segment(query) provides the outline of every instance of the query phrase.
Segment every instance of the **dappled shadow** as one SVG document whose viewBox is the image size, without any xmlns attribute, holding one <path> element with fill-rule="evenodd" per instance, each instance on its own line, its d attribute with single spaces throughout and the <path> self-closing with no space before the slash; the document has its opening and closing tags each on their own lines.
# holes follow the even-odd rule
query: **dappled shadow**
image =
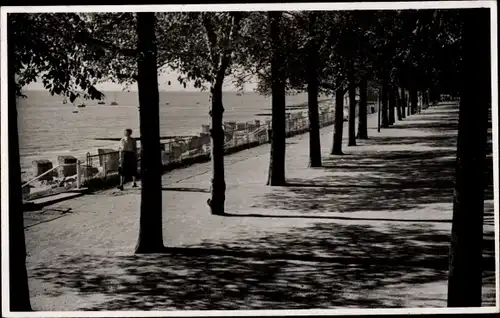
<svg viewBox="0 0 500 318">
<path fill-rule="evenodd" d="M 163 186 L 162 189 L 162 191 L 166 191 L 183 192 L 193 192 L 208 193 L 211 192 L 207 189 L 202 188 L 186 187 L 167 187 Z"/>
<path fill-rule="evenodd" d="M 425 114 L 418 118 L 406 118 L 400 121 L 398 119 L 395 124 L 395 126 L 402 125 L 404 125 L 409 122 L 420 123 L 436 122 L 443 123 L 441 122 L 446 122 L 447 126 L 451 126 L 449 125 L 454 123 L 455 127 L 458 127 L 458 119 L 457 114 L 451 114 L 448 112 L 445 113 L 439 114 L 440 113 Z"/>
<path fill-rule="evenodd" d="M 298 215 L 260 214 L 257 213 L 253 214 L 234 214 L 226 213 L 222 216 L 231 217 L 243 217 L 266 218 L 273 218 L 280 219 L 278 218 L 291 219 L 306 219 L 329 220 L 342 220 L 357 221 L 380 222 L 396 222 L 419 223 L 451 223 L 451 220 L 439 219 L 407 219 L 369 218 L 351 217 L 329 216 L 307 215 Z"/>
<path fill-rule="evenodd" d="M 366 141 L 361 139 L 358 143 L 359 145 L 370 144 L 374 144 L 382 146 L 385 145 L 419 145 L 421 144 L 427 147 L 451 147 L 455 145 L 457 138 L 456 134 L 446 134 L 442 135 L 423 136 L 401 137 L 397 137 L 397 140 L 393 137 L 388 137 L 370 136 L 370 139 Z"/>
<path fill-rule="evenodd" d="M 80 297 L 81 310 L 189 310 L 351 308 L 426 307 L 446 307 L 446 286 L 450 237 L 449 220 L 420 219 L 413 220 L 363 218 L 314 215 L 319 212 L 340 212 L 410 210 L 432 203 L 452 203 L 455 162 L 455 137 L 432 136 L 422 139 L 415 137 L 422 148 L 393 151 L 382 148 L 361 154 L 324 158 L 323 177 L 290 179 L 288 186 L 275 188 L 268 194 L 257 197 L 255 206 L 286 210 L 293 213 L 278 216 L 259 214 L 225 215 L 236 218 L 262 218 L 299 218 L 308 220 L 289 227 L 279 227 L 253 232 L 241 225 L 241 231 L 225 239 L 218 235 L 197 245 L 167 248 L 160 254 L 127 256 L 105 255 L 63 255 L 35 263 L 29 269 L 30 279 L 42 282 L 47 302 L 53 297 Z M 485 280 L 490 288 L 493 283 L 490 273 L 494 270 L 494 238 L 489 234 L 483 240 Z M 164 191 L 206 191 L 205 189 L 164 187 Z M 485 222 L 491 222 L 492 214 L 490 208 L 485 215 Z M 353 221 L 349 222 L 332 223 L 336 220 Z M 393 138 L 395 145 L 399 139 Z"/>
<path fill-rule="evenodd" d="M 456 147 L 457 135 L 452 131 L 457 129 L 456 115 L 450 115 L 448 107 L 440 106 L 431 113 L 421 115 L 422 120 L 409 123 L 399 122 L 396 128 L 414 127 L 426 132 L 422 135 L 382 137 L 374 136 L 367 140 L 359 140 L 358 145 L 377 146 L 360 152 L 345 150 L 348 154 L 340 156 L 330 156 L 323 159 L 323 167 L 314 169 L 324 171 L 323 176 L 306 178 L 289 178 L 287 187 L 276 188 L 267 194 L 255 199 L 254 208 L 271 208 L 314 215 L 314 213 L 370 211 L 406 211 L 419 208 L 429 204 L 452 203 L 455 177 Z M 493 200 L 493 161 L 490 154 L 487 158 L 485 173 L 485 200 Z M 490 139 L 488 149 L 491 155 L 492 144 Z M 425 120 L 434 117 L 435 121 Z"/>
<path fill-rule="evenodd" d="M 410 121 L 406 122 L 402 122 L 398 124 L 397 128 L 416 129 L 423 131 L 429 130 L 430 131 L 439 131 L 441 132 L 456 131 L 458 125 L 458 121 L 455 125 L 443 125 L 442 122 L 438 121 L 433 121 L 429 122 L 425 121 L 418 122 L 420 121 Z"/>
<path fill-rule="evenodd" d="M 255 200 L 253 207 L 273 208 L 304 213 L 375 211 L 408 210 L 414 209 L 423 204 L 452 202 L 455 165 L 454 152 L 446 150 L 432 152 L 394 151 L 353 154 L 344 157 L 324 160 L 324 176 L 307 179 L 290 179 L 287 187 L 277 189 Z"/>
<path fill-rule="evenodd" d="M 434 107 L 432 107 L 427 111 L 419 114 L 411 115 L 401 120 L 397 120 L 395 124 L 387 128 L 382 128 L 382 130 L 389 129 L 414 129 L 426 132 L 433 132 L 437 133 L 439 132 L 443 133 L 444 132 L 448 133 L 458 129 L 458 106 L 455 104 L 451 104 L 443 105 L 445 104 Z M 377 126 L 370 126 L 371 129 L 377 129 Z"/>
<path fill-rule="evenodd" d="M 494 208 L 494 204 L 493 200 L 492 200 L 485 202 L 484 211 L 483 221 L 485 225 L 494 226 L 495 217 Z"/>
<path fill-rule="evenodd" d="M 185 310 L 210 309 L 278 309 L 354 307 L 358 308 L 405 307 L 405 293 L 411 298 L 415 289 L 428 283 L 438 282 L 446 284 L 449 237 L 447 232 L 435 230 L 432 226 L 418 224 L 389 226 L 382 231 L 368 226 L 322 223 L 303 228 L 295 228 L 286 232 L 256 235 L 215 243 L 208 240 L 199 245 L 182 248 L 167 248 L 164 254 L 127 256 L 94 255 L 64 256 L 39 264 L 30 270 L 30 277 L 49 283 L 46 294 L 55 297 L 72 292 L 84 297 L 92 295 L 94 299 L 100 295 L 101 303 L 80 310 L 160 310 L 181 309 Z M 440 306 L 445 306 L 445 295 L 442 295 Z"/>
</svg>

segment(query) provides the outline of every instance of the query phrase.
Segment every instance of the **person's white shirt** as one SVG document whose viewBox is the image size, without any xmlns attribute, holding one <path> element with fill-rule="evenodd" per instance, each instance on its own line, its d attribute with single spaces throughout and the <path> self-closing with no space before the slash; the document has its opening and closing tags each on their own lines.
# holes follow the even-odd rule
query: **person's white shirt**
<svg viewBox="0 0 500 318">
<path fill-rule="evenodd" d="M 134 138 L 130 137 L 123 137 L 120 142 L 121 144 L 121 151 L 125 151 L 137 153 L 137 146 L 136 141 Z"/>
</svg>

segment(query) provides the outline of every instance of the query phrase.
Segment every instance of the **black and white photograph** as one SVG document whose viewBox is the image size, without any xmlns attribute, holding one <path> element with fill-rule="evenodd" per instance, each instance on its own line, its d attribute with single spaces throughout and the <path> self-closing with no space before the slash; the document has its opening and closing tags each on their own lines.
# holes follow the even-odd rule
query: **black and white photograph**
<svg viewBox="0 0 500 318">
<path fill-rule="evenodd" d="M 2 317 L 87 317 L 95 311 L 104 316 L 118 316 L 131 310 L 136 315 L 168 316 L 177 313 L 232 315 L 294 314 L 295 310 L 311 314 L 499 313 L 498 124 L 497 1 L 305 3 L 201 5 L 149 5 L 1 7 L 1 107 Z"/>
</svg>

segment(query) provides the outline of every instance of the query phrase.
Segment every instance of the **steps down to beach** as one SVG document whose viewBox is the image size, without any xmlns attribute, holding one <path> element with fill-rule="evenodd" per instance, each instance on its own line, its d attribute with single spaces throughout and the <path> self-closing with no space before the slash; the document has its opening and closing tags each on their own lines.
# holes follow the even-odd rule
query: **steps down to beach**
<svg viewBox="0 0 500 318">
<path fill-rule="evenodd" d="M 87 188 L 81 188 L 65 192 L 56 194 L 55 195 L 47 196 L 32 200 L 28 201 L 24 201 L 23 205 L 24 207 L 24 211 L 29 211 L 36 210 L 49 205 L 57 203 L 84 195 L 88 190 Z"/>
</svg>

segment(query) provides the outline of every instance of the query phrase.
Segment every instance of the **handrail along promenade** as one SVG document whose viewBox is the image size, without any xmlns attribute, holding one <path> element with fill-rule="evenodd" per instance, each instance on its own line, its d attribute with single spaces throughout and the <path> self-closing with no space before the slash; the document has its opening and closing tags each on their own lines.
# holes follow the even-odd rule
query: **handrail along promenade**
<svg viewBox="0 0 500 318">
<path fill-rule="evenodd" d="M 93 180 L 98 181 L 96 189 L 109 187 L 114 185 L 113 178 L 109 179 L 110 176 L 118 176 L 119 150 L 107 149 L 100 149 L 98 154 L 87 153 L 84 160 L 77 160 L 76 163 L 60 164 L 26 182 L 21 186 L 25 187 L 31 184 L 50 173 L 65 166 L 76 166 L 76 182 L 65 185 L 68 191 L 84 186 L 93 189 Z M 184 167 L 196 163 L 206 162 L 210 160 L 210 144 L 209 125 L 202 125 L 203 132 L 196 136 L 171 136 L 163 137 L 160 139 L 169 141 L 161 144 L 161 159 L 165 171 Z M 271 120 L 267 120 L 262 125 L 258 119 L 254 121 L 243 123 L 225 122 L 223 126 L 225 137 L 224 147 L 226 154 L 234 153 L 270 142 Z M 286 138 L 309 132 L 309 120 L 305 110 L 298 112 L 287 112 L 287 118 L 285 124 Z M 334 110 L 324 108 L 320 109 L 319 124 L 320 128 L 334 124 Z M 119 138 L 105 138 L 105 140 L 119 140 Z M 139 150 L 138 169 L 140 169 L 140 152 Z M 371 107 L 369 112 L 373 113 L 375 109 Z M 140 142 L 141 138 L 135 138 Z M 66 177 L 61 180 L 65 181 Z"/>
</svg>

